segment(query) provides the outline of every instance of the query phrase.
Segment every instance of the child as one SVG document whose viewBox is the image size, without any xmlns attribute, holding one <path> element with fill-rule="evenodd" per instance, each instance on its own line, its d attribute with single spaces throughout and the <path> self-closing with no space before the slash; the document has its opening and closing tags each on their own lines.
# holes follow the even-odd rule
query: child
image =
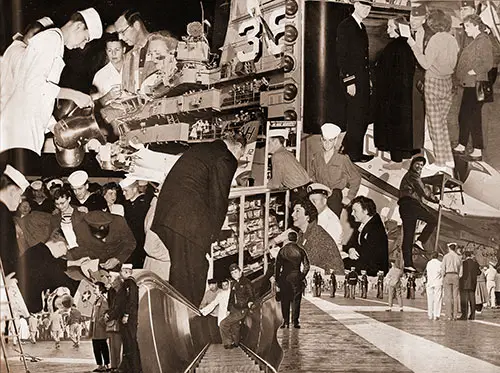
<svg viewBox="0 0 500 373">
<path fill-rule="evenodd" d="M 344 288 L 344 298 L 349 298 L 348 284 L 348 280 L 349 270 L 345 270 Z"/>
<path fill-rule="evenodd" d="M 356 286 L 358 282 L 358 275 L 355 269 L 355 267 L 351 267 L 351 270 L 347 276 L 347 280 L 349 287 L 349 297 L 353 299 L 355 299 Z"/>
<path fill-rule="evenodd" d="M 384 272 L 382 271 L 378 271 L 377 274 L 377 298 L 379 299 L 383 299 L 384 285 Z"/>
<path fill-rule="evenodd" d="M 55 348 L 58 349 L 60 348 L 60 338 L 65 326 L 64 325 L 62 316 L 60 312 L 58 311 L 54 311 L 56 312 L 51 313 L 49 317 L 50 321 L 49 326 L 51 334 L 52 339 L 55 341 Z"/>
<path fill-rule="evenodd" d="M 410 272 L 408 276 L 407 283 L 407 299 L 415 299 L 416 281 L 414 274 L 415 273 Z"/>
<path fill-rule="evenodd" d="M 367 274 L 366 270 L 361 270 L 361 278 L 360 282 L 361 292 L 361 298 L 365 299 L 367 298 L 368 282 Z"/>
<path fill-rule="evenodd" d="M 398 268 L 394 260 L 390 261 L 391 267 L 386 277 L 386 280 L 389 288 L 388 291 L 388 304 L 389 308 L 385 311 L 392 311 L 392 307 L 393 301 L 396 296 L 399 297 L 399 301 L 400 311 L 403 312 L 403 300 L 401 292 L 401 280 L 403 273 L 402 269 Z"/>
</svg>

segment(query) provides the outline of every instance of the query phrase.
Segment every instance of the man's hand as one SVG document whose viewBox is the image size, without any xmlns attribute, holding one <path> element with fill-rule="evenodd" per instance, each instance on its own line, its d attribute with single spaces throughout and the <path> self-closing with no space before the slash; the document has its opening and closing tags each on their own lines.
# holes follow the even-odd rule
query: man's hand
<svg viewBox="0 0 500 373">
<path fill-rule="evenodd" d="M 105 322 L 109 321 L 109 315 L 110 314 L 106 313 L 105 312 L 104 317 Z"/>
<path fill-rule="evenodd" d="M 248 308 L 251 309 L 254 304 L 253 302 L 248 302 Z"/>
<path fill-rule="evenodd" d="M 108 259 L 105 263 L 101 264 L 101 267 L 105 269 L 110 270 L 114 268 L 120 264 L 120 261 L 116 258 L 113 257 L 113 258 Z"/>
<path fill-rule="evenodd" d="M 5 282 L 6 287 L 13 286 L 11 285 L 17 284 L 18 280 L 14 278 L 15 274 L 15 272 L 12 272 L 8 274 L 5 279 L 6 279 L 6 284 Z"/>
<path fill-rule="evenodd" d="M 89 211 L 87 207 L 83 206 L 79 206 L 78 208 L 77 206 L 77 210 L 84 213 L 88 213 Z"/>
<path fill-rule="evenodd" d="M 353 260 L 355 260 L 359 259 L 359 254 L 356 250 L 355 248 L 350 248 L 349 251 L 349 258 Z"/>
<path fill-rule="evenodd" d="M 349 257 L 349 254 L 343 251 L 341 251 L 341 259 L 344 259 Z"/>
<path fill-rule="evenodd" d="M 350 96 L 354 97 L 356 93 L 356 88 L 355 84 L 349 84 L 351 85 L 347 86 L 347 92 Z"/>
<path fill-rule="evenodd" d="M 472 68 L 471 70 L 469 70 L 467 74 L 472 76 L 477 74 L 476 73 Z"/>
<path fill-rule="evenodd" d="M 123 324 L 127 324 L 128 322 L 129 315 L 128 317 L 128 315 L 124 315 L 122 318 L 122 322 Z"/>
<path fill-rule="evenodd" d="M 342 199 L 342 203 L 344 206 L 348 206 L 350 204 L 351 200 L 349 197 L 345 196 Z"/>
</svg>

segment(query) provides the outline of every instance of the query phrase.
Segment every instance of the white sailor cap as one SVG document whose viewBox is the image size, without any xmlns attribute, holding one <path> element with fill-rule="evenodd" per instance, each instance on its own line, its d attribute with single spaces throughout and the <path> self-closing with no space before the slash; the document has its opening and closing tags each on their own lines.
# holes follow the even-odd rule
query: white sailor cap
<svg viewBox="0 0 500 373">
<path fill-rule="evenodd" d="M 22 173 L 13 167 L 9 165 L 7 165 L 4 171 L 4 175 L 8 176 L 18 187 L 22 189 L 23 193 L 24 193 L 26 189 L 30 184 Z"/>
<path fill-rule="evenodd" d="M 457 247 L 458 246 L 456 242 L 451 242 L 447 244 L 447 247 L 450 249 L 455 250 Z"/>
<path fill-rule="evenodd" d="M 311 183 L 307 188 L 308 195 L 317 194 L 322 194 L 328 197 L 330 196 L 332 192 L 330 188 L 320 183 Z"/>
<path fill-rule="evenodd" d="M 54 23 L 50 17 L 49 17 L 46 16 L 41 18 L 36 21 L 37 22 L 43 26 L 45 28 L 46 28 L 50 27 L 54 25 Z"/>
<path fill-rule="evenodd" d="M 93 8 L 89 8 L 84 10 L 78 11 L 84 19 L 89 33 L 90 40 L 98 39 L 101 38 L 103 32 L 102 23 L 101 19 L 97 11 Z"/>
<path fill-rule="evenodd" d="M 337 137 L 341 132 L 341 128 L 336 125 L 332 123 L 324 123 L 321 127 L 322 134 L 323 138 L 328 139 L 333 139 Z"/>
<path fill-rule="evenodd" d="M 64 185 L 63 181 L 59 179 L 51 179 L 53 180 L 49 180 L 46 184 L 47 188 L 48 189 L 50 190 L 53 186 L 57 185 L 62 186 Z"/>
<path fill-rule="evenodd" d="M 124 263 L 123 265 L 122 263 L 121 269 L 133 269 L 133 264 L 129 263 Z"/>
<path fill-rule="evenodd" d="M 41 190 L 43 186 L 43 184 L 41 180 L 37 180 L 33 181 L 30 185 L 33 190 Z"/>
<path fill-rule="evenodd" d="M 88 180 L 88 173 L 83 170 L 77 170 L 72 173 L 68 178 L 68 182 L 70 183 L 72 187 L 77 188 L 82 186 L 86 184 Z"/>
<path fill-rule="evenodd" d="M 121 181 L 120 182 L 119 184 L 122 189 L 128 188 L 134 184 L 136 181 L 137 183 L 137 178 L 133 177 L 134 176 L 127 175 L 126 178 Z"/>
<path fill-rule="evenodd" d="M 282 137 L 286 139 L 288 138 L 289 133 L 289 129 L 287 128 L 282 128 L 278 129 L 270 129 L 268 132 L 268 136 L 269 138 L 276 137 Z"/>
</svg>

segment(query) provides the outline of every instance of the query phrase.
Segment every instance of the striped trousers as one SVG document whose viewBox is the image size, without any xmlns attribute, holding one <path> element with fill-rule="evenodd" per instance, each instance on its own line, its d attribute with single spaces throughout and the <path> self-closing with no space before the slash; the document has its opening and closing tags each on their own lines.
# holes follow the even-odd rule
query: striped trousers
<svg viewBox="0 0 500 373">
<path fill-rule="evenodd" d="M 447 124 L 447 116 L 450 110 L 452 103 L 452 78 L 441 79 L 425 76 L 425 105 L 427 122 L 429 127 L 429 132 L 431 140 L 433 144 L 435 161 L 436 165 L 441 166 L 445 166 L 447 162 L 453 162 L 453 158 Z"/>
</svg>

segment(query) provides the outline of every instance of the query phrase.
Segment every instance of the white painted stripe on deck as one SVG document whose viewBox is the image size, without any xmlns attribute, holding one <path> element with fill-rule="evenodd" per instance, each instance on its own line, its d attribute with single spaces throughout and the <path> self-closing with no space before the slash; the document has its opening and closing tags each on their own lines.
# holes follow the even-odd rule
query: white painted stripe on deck
<svg viewBox="0 0 500 373">
<path fill-rule="evenodd" d="M 479 320 L 475 319 L 477 320 L 472 320 L 472 322 L 480 323 L 482 324 L 498 327 L 500 327 L 500 324 L 486 321 L 484 320 Z"/>
<path fill-rule="evenodd" d="M 31 364 L 56 363 L 67 364 L 91 364 L 95 365 L 95 361 L 94 359 L 90 359 L 68 358 L 49 358 L 43 357 L 36 355 L 42 360 L 39 362 L 35 363 L 31 363 L 29 358 L 28 356 L 26 357 L 27 361 Z M 14 357 L 9 357 L 8 361 L 18 361 L 20 355 L 18 355 Z"/>
<path fill-rule="evenodd" d="M 500 373 L 500 367 L 484 361 L 461 353 L 449 348 L 423 338 L 398 329 L 356 312 L 352 311 L 350 306 L 340 306 L 317 297 L 306 296 L 306 299 L 329 315 L 388 355 L 400 362 L 415 373 L 438 373 L 449 372 L 472 373 Z"/>
</svg>

